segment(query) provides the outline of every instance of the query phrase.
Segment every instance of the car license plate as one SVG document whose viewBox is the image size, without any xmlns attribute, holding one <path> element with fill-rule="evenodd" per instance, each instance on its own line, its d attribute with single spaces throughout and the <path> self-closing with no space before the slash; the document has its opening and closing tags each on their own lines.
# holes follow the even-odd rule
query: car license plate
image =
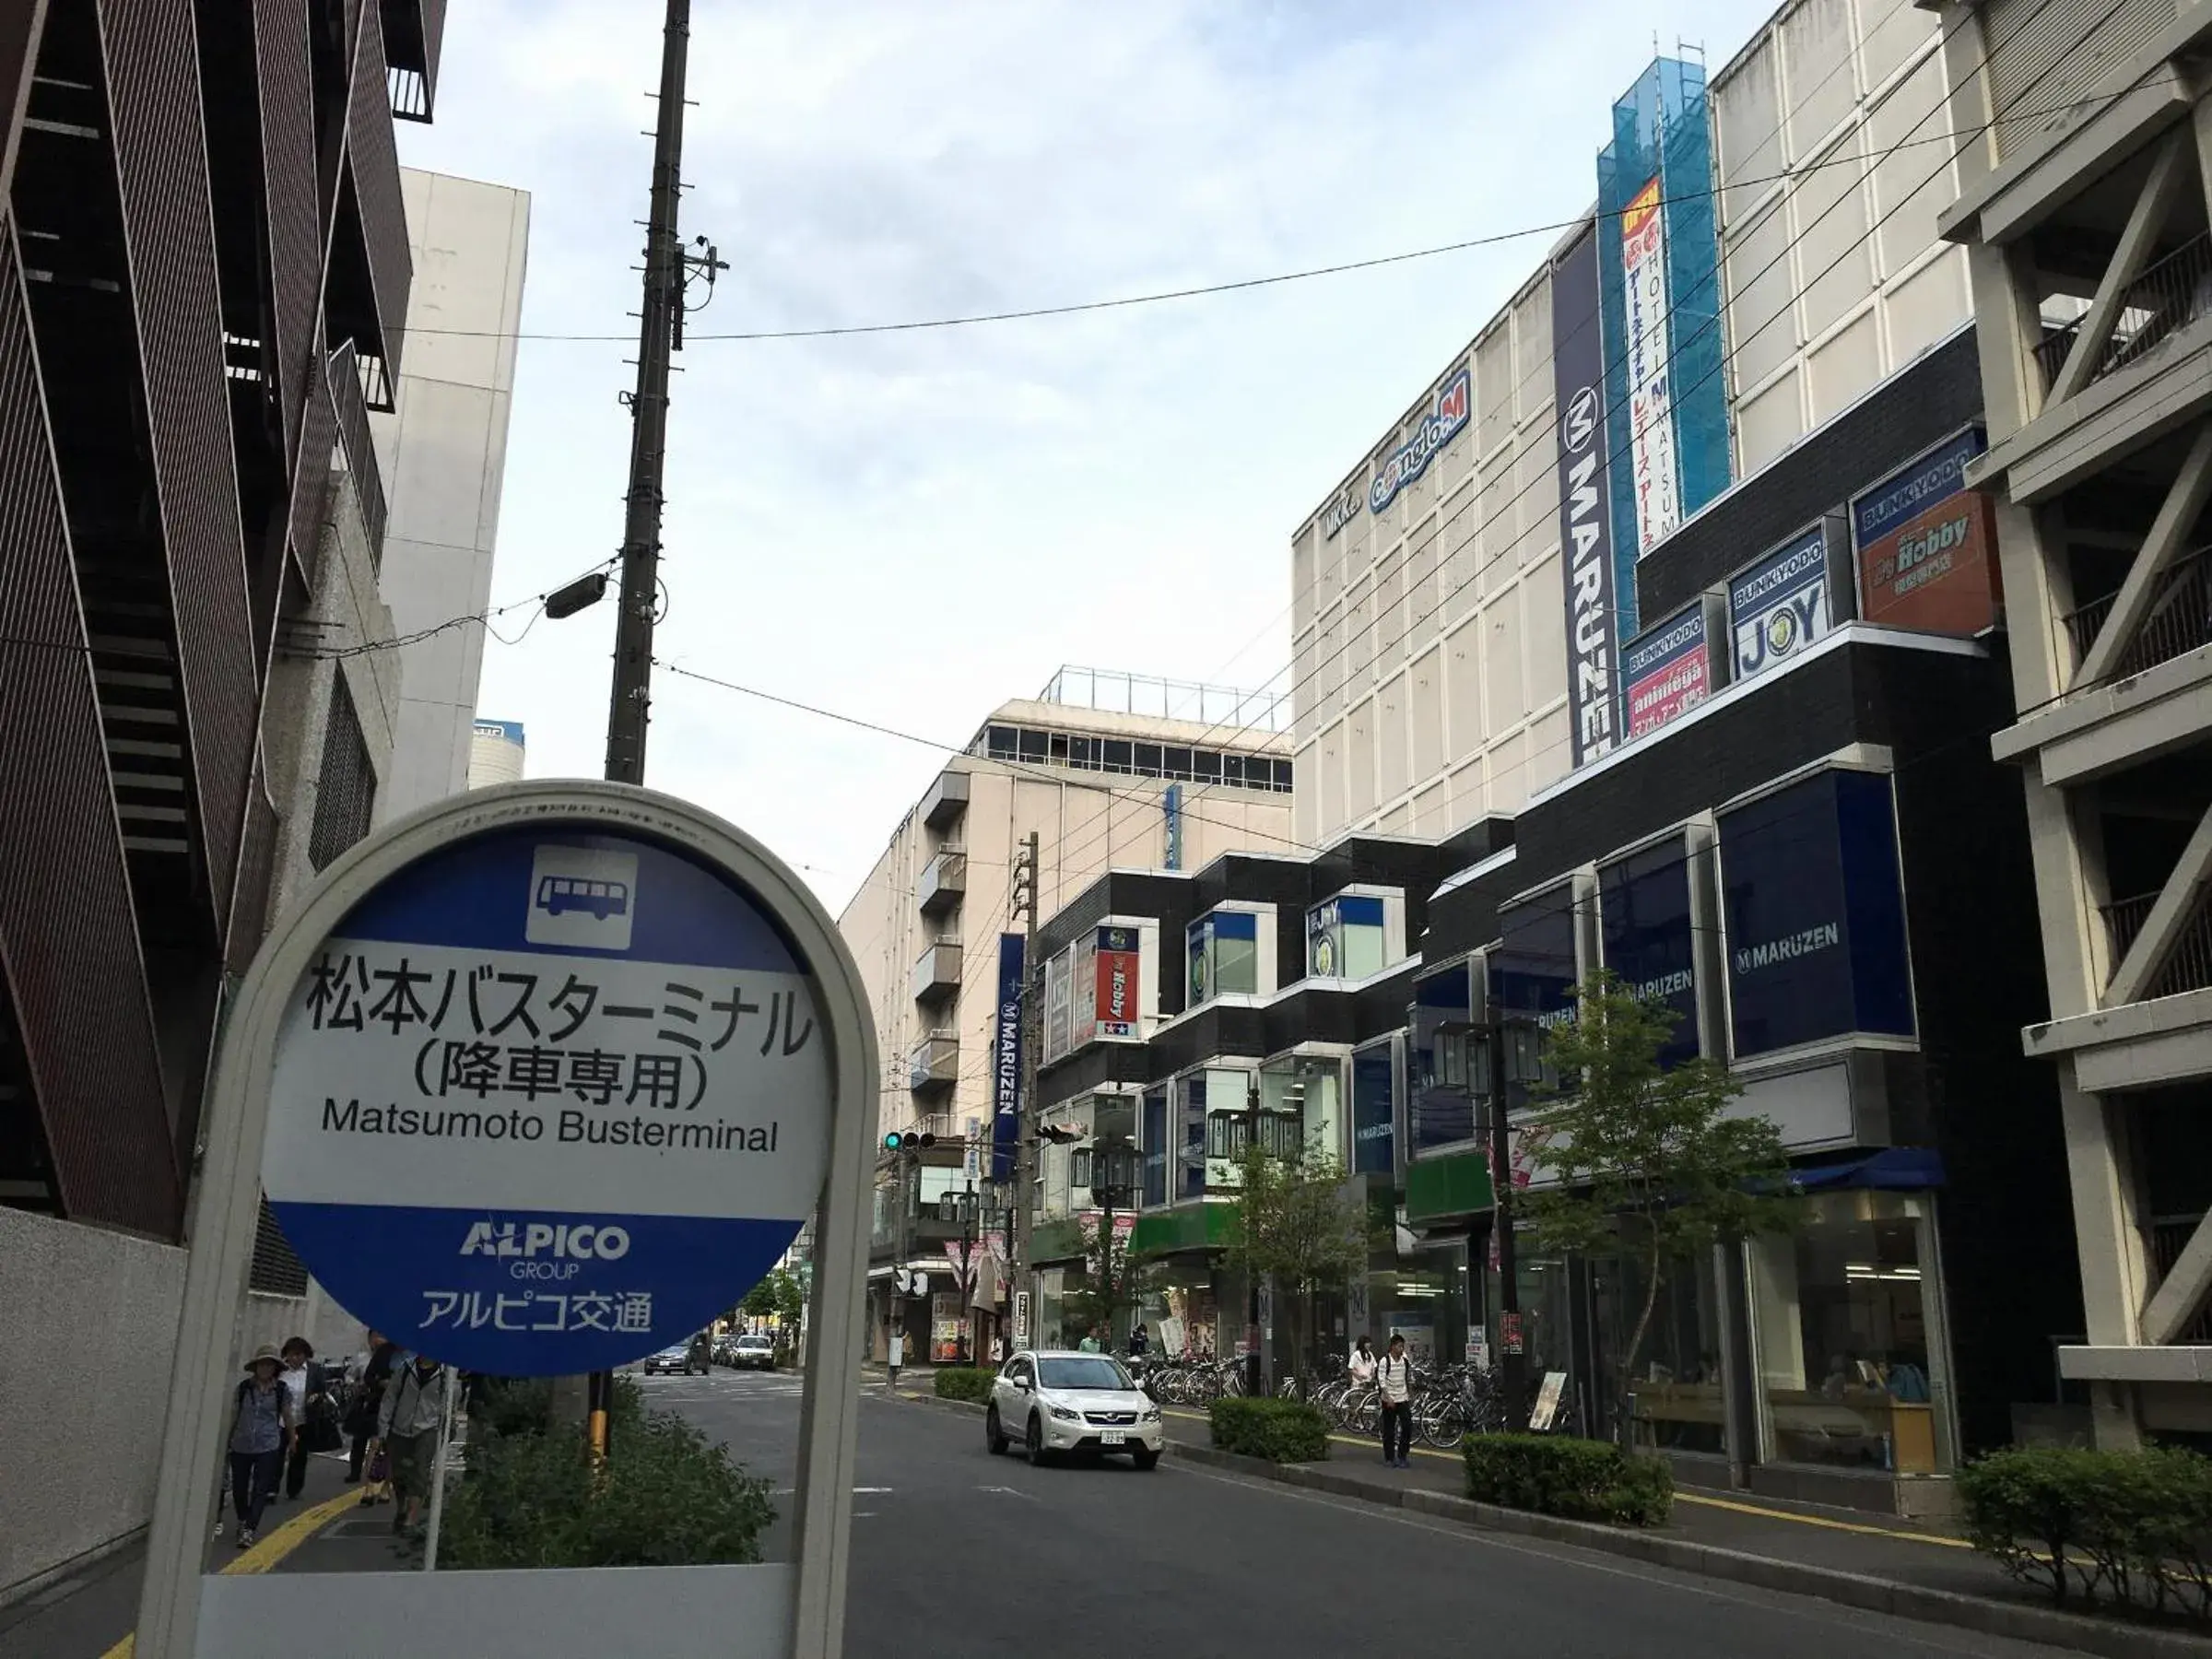
<svg viewBox="0 0 2212 1659">
<path fill-rule="evenodd" d="M 1118 1430 L 1106 1430 L 1101 1431 L 1100 1440 L 1102 1444 L 1108 1446 L 1118 1446 L 1125 1443 L 1126 1436 L 1125 1431 Z"/>
</svg>

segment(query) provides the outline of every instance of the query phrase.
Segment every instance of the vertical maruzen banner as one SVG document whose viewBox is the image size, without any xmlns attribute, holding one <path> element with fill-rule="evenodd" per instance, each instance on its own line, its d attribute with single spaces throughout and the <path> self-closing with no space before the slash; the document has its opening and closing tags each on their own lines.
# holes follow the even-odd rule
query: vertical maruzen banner
<svg viewBox="0 0 2212 1659">
<path fill-rule="evenodd" d="M 1670 375 L 1668 292 L 1664 215 L 1659 205 L 1659 180 L 1655 176 L 1629 202 L 1621 219 L 1621 252 L 1624 283 L 1624 334 L 1639 557 L 1648 552 L 1679 525 L 1681 515 Z"/>
<path fill-rule="evenodd" d="M 1623 653 L 1623 677 L 1629 736 L 1632 739 L 1670 722 L 1704 700 L 1712 691 L 1708 630 L 1702 600 L 1657 626 L 1629 645 Z"/>
<path fill-rule="evenodd" d="M 1004 1181 L 1013 1177 L 1019 1128 L 1018 1118 L 1022 1065 L 1021 1004 L 1026 943 L 1021 934 L 1004 933 L 1000 935 L 997 986 L 992 1055 L 993 1084 L 992 1178 Z"/>
<path fill-rule="evenodd" d="M 1563 579 L 1569 653 L 1571 725 L 1573 762 L 1577 767 L 1608 753 L 1618 738 L 1615 667 L 1618 644 L 1604 384 L 1605 353 L 1596 231 L 1593 227 L 1552 271 L 1553 357 Z"/>
<path fill-rule="evenodd" d="M 1102 927 L 1097 930 L 1094 999 L 1097 1035 L 1102 1038 L 1130 1039 L 1139 1035 L 1140 942 L 1135 928 Z"/>
<path fill-rule="evenodd" d="M 1995 624 L 1999 592 L 1994 508 L 1986 498 L 1964 488 L 1964 466 L 1987 446 L 1983 432 L 1976 427 L 1960 433 L 1853 500 L 1850 509 L 1863 620 L 1889 627 L 1961 636 L 1976 635 Z"/>
</svg>

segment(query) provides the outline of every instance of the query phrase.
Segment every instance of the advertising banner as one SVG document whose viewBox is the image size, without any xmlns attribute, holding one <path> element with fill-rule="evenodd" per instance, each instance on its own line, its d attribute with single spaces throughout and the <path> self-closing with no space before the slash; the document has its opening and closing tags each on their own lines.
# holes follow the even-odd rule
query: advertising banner
<svg viewBox="0 0 2212 1659">
<path fill-rule="evenodd" d="M 1823 531 L 1817 526 L 1729 581 L 1729 626 L 1735 652 L 1735 679 L 1745 679 L 1806 648 L 1830 629 L 1831 616 L 1826 574 L 1826 547 Z"/>
<path fill-rule="evenodd" d="M 1623 654 L 1623 677 L 1629 736 L 1632 739 L 1665 724 L 1707 699 L 1712 690 L 1708 635 L 1703 603 L 1700 600 L 1629 644 Z"/>
<path fill-rule="evenodd" d="M 1049 959 L 1044 967 L 1044 1007 L 1041 1058 L 1046 1065 L 1053 1064 L 1068 1053 L 1071 1046 L 1071 988 L 1074 950 L 1070 947 Z"/>
<path fill-rule="evenodd" d="M 1025 950 L 1025 936 L 1018 933 L 1000 934 L 992 1058 L 993 1077 L 992 1178 L 1007 1181 L 1014 1174 L 1018 1132 L 1019 1090 L 1022 1067 L 1021 1001 Z"/>
<path fill-rule="evenodd" d="M 1721 815 L 1719 823 L 1733 1051 L 1738 1059 L 1858 1032 L 1910 1038 L 1915 1032 L 1890 779 L 1885 774 L 1833 769 Z"/>
<path fill-rule="evenodd" d="M 1411 435 L 1393 452 L 1376 474 L 1368 494 L 1370 512 L 1380 514 L 1402 490 L 1421 477 L 1431 461 L 1467 425 L 1471 413 L 1470 371 L 1464 366 L 1440 388 L 1431 411 L 1418 421 Z"/>
<path fill-rule="evenodd" d="M 1604 962 L 1628 989 L 1663 1000 L 1679 1018 L 1658 1058 L 1665 1067 L 1699 1054 L 1699 1006 L 1687 842 L 1678 836 L 1598 868 L 1600 930 Z"/>
<path fill-rule="evenodd" d="M 1655 175 L 1629 203 L 1621 218 L 1621 255 L 1624 281 L 1624 342 L 1628 375 L 1632 466 L 1640 558 L 1679 525 L 1681 516 L 1668 351 L 1669 307 L 1664 216 L 1660 206 L 1660 181 Z"/>
<path fill-rule="evenodd" d="M 1096 931 L 1093 1010 L 1096 1033 L 1100 1038 L 1129 1039 L 1139 1035 L 1140 947 L 1137 929 L 1124 927 L 1101 927 Z"/>
<path fill-rule="evenodd" d="M 1999 591 L 1994 508 L 1986 499 L 1963 487 L 1963 467 L 1987 446 L 1983 430 L 1970 428 L 1851 501 L 1850 511 L 1858 576 L 1860 618 L 1869 622 L 1914 630 L 1970 637 L 1991 628 L 1996 619 Z"/>
<path fill-rule="evenodd" d="M 1097 946 L 1096 937 L 1085 937 L 1076 942 L 1072 948 L 1069 982 L 1069 1033 L 1067 1045 L 1069 1053 L 1092 1041 L 1097 1034 L 1099 1001 L 1095 994 Z"/>
<path fill-rule="evenodd" d="M 1553 352 L 1563 582 L 1566 610 L 1572 762 L 1579 767 L 1609 752 L 1618 740 L 1616 664 L 1618 640 L 1613 570 L 1613 543 L 1605 404 L 1605 350 L 1596 233 L 1593 228 L 1554 268 L 1552 277 Z"/>
</svg>

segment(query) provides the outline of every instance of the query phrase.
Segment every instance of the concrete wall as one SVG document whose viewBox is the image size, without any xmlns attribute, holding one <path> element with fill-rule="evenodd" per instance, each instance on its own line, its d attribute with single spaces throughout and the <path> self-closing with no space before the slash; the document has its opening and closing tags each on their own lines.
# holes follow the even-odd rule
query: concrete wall
<svg viewBox="0 0 2212 1659">
<path fill-rule="evenodd" d="M 381 585 L 399 636 L 415 634 L 488 606 L 526 259 L 530 201 L 526 193 L 494 184 L 403 169 L 402 179 L 415 275 L 408 308 L 408 341 L 393 414 L 371 417 L 389 506 Z M 379 800 L 379 824 L 466 788 L 484 632 L 474 625 L 447 629 L 403 648 L 393 773 Z"/>
</svg>

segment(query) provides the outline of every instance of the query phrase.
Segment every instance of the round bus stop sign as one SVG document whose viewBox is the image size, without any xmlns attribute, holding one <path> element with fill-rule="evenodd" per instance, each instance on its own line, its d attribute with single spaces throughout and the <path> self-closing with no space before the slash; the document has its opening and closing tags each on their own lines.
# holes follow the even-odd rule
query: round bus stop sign
<svg viewBox="0 0 2212 1659">
<path fill-rule="evenodd" d="M 281 1228 L 312 1272 L 347 1312 L 399 1343 L 463 1368 L 512 1377 L 608 1369 L 690 1336 L 761 1279 L 789 1245 L 823 1189 L 833 1100 L 831 1041 L 811 973 L 767 900 L 699 850 L 580 815 L 564 823 L 556 802 L 443 843 L 373 882 L 318 944 L 287 998 L 272 1062 L 262 1182 Z"/>
</svg>

